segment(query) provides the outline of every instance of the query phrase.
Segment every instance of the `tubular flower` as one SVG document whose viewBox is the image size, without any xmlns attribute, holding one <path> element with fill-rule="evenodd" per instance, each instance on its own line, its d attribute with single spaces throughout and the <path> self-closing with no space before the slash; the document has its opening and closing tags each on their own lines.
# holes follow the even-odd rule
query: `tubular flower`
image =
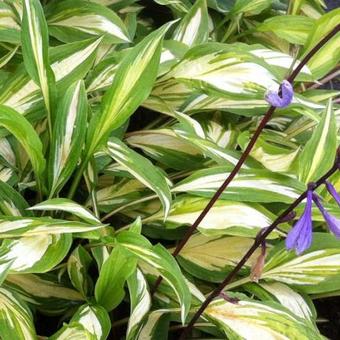
<svg viewBox="0 0 340 340">
<path fill-rule="evenodd" d="M 337 218 L 331 215 L 322 205 L 320 199 L 317 195 L 313 194 L 313 199 L 315 203 L 319 209 L 323 216 L 325 220 L 328 225 L 330 231 L 338 238 L 340 238 L 340 219 Z"/>
<path fill-rule="evenodd" d="M 328 191 L 332 196 L 339 206 L 340 206 L 340 197 L 339 192 L 338 194 L 335 188 L 330 182 L 326 181 L 326 187 Z"/>
<path fill-rule="evenodd" d="M 295 249 L 297 256 L 303 252 L 311 246 L 312 240 L 312 203 L 313 191 L 308 189 L 307 196 L 307 200 L 305 208 L 303 213 L 300 218 L 293 227 L 288 234 L 286 240 L 286 247 L 288 250 Z"/>
<path fill-rule="evenodd" d="M 265 100 L 270 104 L 275 107 L 282 108 L 287 107 L 292 101 L 294 93 L 291 83 L 286 80 L 284 80 L 281 85 L 281 96 L 277 93 L 273 91 L 268 91 L 265 97 Z"/>
</svg>

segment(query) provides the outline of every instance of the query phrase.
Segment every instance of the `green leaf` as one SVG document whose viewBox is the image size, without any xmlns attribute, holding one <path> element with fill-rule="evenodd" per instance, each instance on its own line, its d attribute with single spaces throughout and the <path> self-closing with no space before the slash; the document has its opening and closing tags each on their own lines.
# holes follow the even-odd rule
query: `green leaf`
<svg viewBox="0 0 340 340">
<path fill-rule="evenodd" d="M 128 325 L 126 339 L 129 340 L 134 340 L 140 332 L 140 327 L 147 316 L 150 310 L 151 306 L 151 297 L 148 288 L 147 282 L 143 275 L 141 271 L 137 267 L 137 270 L 127 280 L 130 296 L 131 305 L 130 309 L 131 309 Z"/>
<path fill-rule="evenodd" d="M 272 338 L 303 339 L 303 340 L 316 339 L 321 340 L 323 338 L 316 328 L 304 320 L 294 315 L 287 309 L 277 303 L 267 302 L 261 302 L 243 297 L 238 303 L 231 303 L 221 299 L 213 301 L 203 313 L 208 319 L 224 331 L 227 337 L 231 339 L 249 339 L 251 338 L 258 339 L 262 338 L 267 339 Z"/>
<path fill-rule="evenodd" d="M 26 304 L 13 292 L 9 290 L 4 288 L 0 288 L 0 337 L 3 339 L 18 339 L 33 340 L 37 339 L 37 336 L 34 327 L 31 313 Z"/>
<path fill-rule="evenodd" d="M 98 4 L 80 0 L 67 0 L 65 1 L 59 1 L 50 5 L 47 10 L 47 19 L 51 35 L 64 42 L 71 42 L 77 40 L 83 40 L 95 36 L 105 36 L 105 40 L 110 43 L 115 43 L 130 42 L 129 33 L 118 15 L 108 8 Z"/>
<path fill-rule="evenodd" d="M 31 124 L 21 115 L 16 111 L 10 108 L 0 104 L 0 125 L 6 128 L 9 132 L 13 134 L 15 138 L 19 141 L 27 153 L 31 161 L 33 169 L 35 173 L 38 187 L 42 187 L 43 177 L 43 173 L 45 166 L 45 161 L 42 150 L 42 144 L 40 139 L 36 132 L 33 128 Z"/>
<path fill-rule="evenodd" d="M 120 164 L 129 172 L 146 186 L 155 192 L 156 192 L 162 203 L 165 217 L 168 215 L 171 204 L 171 193 L 167 182 L 169 181 L 161 171 L 156 167 L 146 158 L 134 151 L 130 149 L 123 143 L 116 138 L 111 138 L 108 144 L 108 151 L 111 157 L 115 159 Z"/>
<path fill-rule="evenodd" d="M 237 15 L 242 13 L 246 16 L 250 16 L 257 15 L 259 14 L 270 6 L 272 1 L 270 0 L 255 0 L 251 1 L 245 0 L 237 0 L 231 11 L 231 15 Z"/>
<path fill-rule="evenodd" d="M 138 107 L 148 96 L 151 91 L 153 85 L 157 74 L 163 38 L 171 23 L 170 23 L 153 32 L 145 38 L 138 44 L 124 57 L 117 70 L 113 82 L 111 86 L 102 99 L 102 109 L 100 113 L 95 115 L 90 123 L 89 130 L 89 141 L 87 147 L 87 153 L 88 157 L 94 153 L 100 144 L 104 142 L 110 132 L 119 127 L 129 118 Z"/>
<path fill-rule="evenodd" d="M 312 136 L 305 146 L 300 156 L 299 165 L 299 174 L 300 180 L 306 183 L 316 180 L 330 169 L 333 165 L 336 153 L 337 143 L 337 128 L 331 100 L 329 100 L 326 110 L 322 114 L 321 120 L 313 132 Z"/>
<path fill-rule="evenodd" d="M 200 0 L 195 2 L 195 3 L 181 21 L 175 31 L 173 35 L 173 39 L 182 42 L 187 45 L 191 47 L 203 43 L 207 42 L 209 33 L 209 20 L 206 2 L 206 0 Z"/>
<path fill-rule="evenodd" d="M 0 249 L 0 261 L 13 261 L 10 270 L 11 273 L 41 273 L 49 271 L 61 262 L 67 254 L 72 244 L 72 237 L 68 234 L 62 235 L 58 234 L 54 235 L 44 234 L 42 235 L 37 235 L 30 237 L 24 237 L 14 240 L 4 240 Z"/>
<path fill-rule="evenodd" d="M 300 195 L 305 189 L 305 186 L 300 182 L 289 177 L 271 172 L 266 170 L 244 169 L 240 172 L 221 196 L 222 199 L 237 201 L 256 202 L 281 202 L 290 203 Z M 222 184 L 229 174 L 232 169 L 231 167 L 213 167 L 196 171 L 180 182 L 173 188 L 172 192 L 184 192 L 205 197 L 211 197 Z"/>
<path fill-rule="evenodd" d="M 69 87 L 60 102 L 58 108 L 52 134 L 52 142 L 49 163 L 49 180 L 51 189 L 50 196 L 51 197 L 60 190 L 72 174 L 76 167 L 82 151 L 82 147 L 85 140 L 87 117 L 87 99 L 84 85 L 82 81 L 78 81 Z"/>
<path fill-rule="evenodd" d="M 109 311 L 118 306 L 125 296 L 124 285 L 126 281 L 136 269 L 136 265 L 137 261 L 135 257 L 123 247 L 117 243 L 109 256 L 105 261 L 101 268 L 98 279 L 95 286 L 95 296 L 97 303 L 104 307 Z"/>
<path fill-rule="evenodd" d="M 191 296 L 190 292 L 178 265 L 175 260 L 171 255 L 161 244 L 153 245 L 144 237 L 133 232 L 127 231 L 121 231 L 116 237 L 118 242 L 127 249 L 134 254 L 141 260 L 145 262 L 159 272 L 165 282 L 169 284 L 169 285 L 175 293 L 181 307 L 181 320 L 184 325 L 184 323 L 189 311 L 191 302 Z"/>
<path fill-rule="evenodd" d="M 257 30 L 261 32 L 267 32 L 267 31 L 275 33 L 279 37 L 286 40 L 291 43 L 295 44 L 304 45 L 310 32 L 311 32 L 315 24 L 315 20 L 306 16 L 288 15 L 281 15 L 270 18 L 266 20 L 258 26 L 257 25 Z"/>
<path fill-rule="evenodd" d="M 43 10 L 39 0 L 24 0 L 24 7 L 22 23 L 22 47 L 24 63 L 27 71 L 36 84 L 40 86 L 48 114 L 48 117 L 50 128 L 52 123 L 52 114 L 54 99 L 55 83 L 54 74 L 49 63 L 48 48 L 49 43 L 48 36 L 48 29 Z"/>
</svg>

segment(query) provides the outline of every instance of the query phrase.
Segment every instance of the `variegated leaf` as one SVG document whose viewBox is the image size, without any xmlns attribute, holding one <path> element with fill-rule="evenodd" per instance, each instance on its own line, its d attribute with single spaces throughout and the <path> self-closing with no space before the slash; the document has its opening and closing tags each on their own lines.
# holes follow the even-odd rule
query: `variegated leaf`
<svg viewBox="0 0 340 340">
<path fill-rule="evenodd" d="M 60 235 L 52 235 L 47 234 L 43 235 L 37 235 L 29 237 L 24 237 L 14 240 L 4 240 L 0 249 L 0 261 L 12 261 L 10 269 L 10 273 L 40 273 L 47 272 L 60 263 L 67 254 L 72 244 L 72 238 L 70 234 Z"/>
<path fill-rule="evenodd" d="M 329 234 L 321 233 L 313 233 L 313 242 L 312 247 L 307 250 L 303 255 L 298 256 L 293 252 L 287 251 L 283 243 L 273 248 L 269 255 L 265 265 L 264 271 L 262 275 L 262 279 L 267 280 L 273 280 L 285 283 L 297 287 L 302 291 L 308 293 L 316 293 L 334 291 L 340 288 L 339 282 L 340 272 L 339 257 L 340 259 L 340 251 L 339 242 Z"/>
<path fill-rule="evenodd" d="M 236 303 L 231 303 L 221 299 L 215 301 L 208 306 L 204 313 L 206 317 L 218 326 L 222 328 L 228 338 L 257 339 L 263 338 L 264 339 L 305 339 L 303 340 L 316 339 L 321 340 L 323 338 L 317 329 L 308 322 L 294 315 L 287 309 L 276 303 L 254 301 L 244 297 Z"/>
<path fill-rule="evenodd" d="M 93 214 L 81 205 L 69 199 L 61 198 L 54 198 L 56 199 L 51 199 L 30 207 L 29 210 L 37 210 L 50 211 L 57 210 L 67 212 L 74 215 L 78 217 L 89 224 L 100 225 L 101 223 Z"/>
<path fill-rule="evenodd" d="M 183 248 L 178 256 L 179 263 L 183 268 L 191 274 L 200 279 L 213 282 L 218 282 L 223 280 L 226 275 L 238 262 L 255 241 L 249 238 L 243 237 L 213 236 L 206 236 L 198 233 L 193 235 Z M 246 264 L 247 268 L 251 267 L 255 262 L 260 252 L 259 248 L 251 257 Z"/>
<path fill-rule="evenodd" d="M 200 0 L 195 2 L 195 3 L 186 14 L 176 29 L 173 35 L 173 39 L 182 42 L 187 45 L 191 47 L 199 44 L 207 42 L 209 33 L 209 27 L 208 23 L 209 19 L 208 14 L 206 0 Z"/>
<path fill-rule="evenodd" d="M 111 43 L 115 43 L 130 42 L 130 38 L 126 28 L 118 15 L 108 8 L 98 4 L 87 1 L 79 0 L 69 0 L 65 1 L 61 1 L 48 7 L 47 14 L 47 19 L 51 34 L 63 42 L 71 42 L 77 40 L 83 40 L 90 37 L 97 36 L 104 36 L 107 41 Z"/>
<path fill-rule="evenodd" d="M 222 199 L 253 202 L 283 202 L 290 203 L 300 195 L 305 189 L 304 185 L 300 182 L 289 177 L 273 173 L 266 170 L 245 169 L 240 172 L 221 196 Z M 180 182 L 173 188 L 172 192 L 185 192 L 206 197 L 211 197 L 222 184 L 229 174 L 232 169 L 228 167 L 213 167 L 206 169 L 197 171 Z"/>
<path fill-rule="evenodd" d="M 49 163 L 49 181 L 51 190 L 50 197 L 59 192 L 62 187 L 69 178 L 76 167 L 82 151 L 82 147 L 85 140 L 87 117 L 87 100 L 84 85 L 82 81 L 78 82 L 70 86 L 63 97 L 58 108 L 52 134 L 52 142 Z"/>
<path fill-rule="evenodd" d="M 256 236 L 260 229 L 269 226 L 273 221 L 275 216 L 267 210 L 258 204 L 243 203 L 220 199 L 210 210 L 209 214 L 205 217 L 198 227 L 201 232 L 206 235 L 216 236 L 225 235 Z M 210 200 L 202 197 L 186 196 L 179 196 L 176 200 L 164 224 L 169 228 L 176 228 L 185 225 L 192 225 L 201 213 Z M 156 222 L 162 222 L 163 214 L 158 213 L 143 220 L 145 223 Z M 278 237 L 275 233 L 271 237 Z"/>
<path fill-rule="evenodd" d="M 117 139 L 111 138 L 108 144 L 108 151 L 111 157 L 112 157 L 136 178 L 156 193 L 162 202 L 165 217 L 168 215 L 171 204 L 171 194 L 168 183 L 169 181 L 162 172 L 147 159 L 129 148 L 123 143 Z"/>
<path fill-rule="evenodd" d="M 31 313 L 27 305 L 20 299 L 18 295 L 13 292 L 9 290 L 4 288 L 0 288 L 0 337 L 3 339 L 18 339 L 33 340 L 37 339 L 37 337 L 33 323 L 33 318 Z"/>
<path fill-rule="evenodd" d="M 316 180 L 328 170 L 333 164 L 336 152 L 337 144 L 337 128 L 331 100 L 329 100 L 328 106 L 322 115 L 321 120 L 313 132 L 312 136 L 305 146 L 300 156 L 299 173 L 300 180 L 306 183 Z"/>
<path fill-rule="evenodd" d="M 0 2 L 0 41 L 6 42 L 14 44 L 20 44 L 20 39 L 21 31 L 20 22 L 12 9 L 9 5 L 4 2 Z"/>
<path fill-rule="evenodd" d="M 148 288 L 148 284 L 141 271 L 137 268 L 133 275 L 129 277 L 127 282 L 128 284 L 130 296 L 131 306 L 131 311 L 129 320 L 128 325 L 126 339 L 129 340 L 134 340 L 140 332 L 140 327 L 147 316 L 150 310 L 151 306 L 151 297 Z"/>
<path fill-rule="evenodd" d="M 15 137 L 21 144 L 27 153 L 29 157 L 34 171 L 36 175 L 36 179 L 38 184 L 38 188 L 42 187 L 43 178 L 43 173 L 45 166 L 45 161 L 42 150 L 42 144 L 40 139 L 38 135 L 29 122 L 21 115 L 16 111 L 6 106 L 0 104 L 0 126 L 4 127 L 11 133 L 12 133 Z"/>
<path fill-rule="evenodd" d="M 121 126 L 133 113 L 142 102 L 148 97 L 156 77 L 160 56 L 163 37 L 171 24 L 167 24 L 149 35 L 131 50 L 129 54 L 123 59 L 118 68 L 112 84 L 102 100 L 102 109 L 100 113 L 94 116 L 90 123 L 89 130 L 89 141 L 87 147 L 87 156 L 90 157 L 95 152 L 99 145 L 105 141 L 111 131 Z"/>
<path fill-rule="evenodd" d="M 22 23 L 22 43 L 23 57 L 26 69 L 29 75 L 40 88 L 43 96 L 48 115 L 47 114 L 50 133 L 52 128 L 52 111 L 54 107 L 55 83 L 55 79 L 54 74 L 49 63 L 48 48 L 49 43 L 48 36 L 48 30 L 42 6 L 39 0 L 24 0 L 24 9 Z"/>
<path fill-rule="evenodd" d="M 160 273 L 164 280 L 171 288 L 174 292 L 181 307 L 181 320 L 184 325 L 184 323 L 190 309 L 191 299 L 191 295 L 180 269 L 175 260 L 165 248 L 161 244 L 153 245 L 145 238 L 133 232 L 127 231 L 121 231 L 116 237 L 118 242 L 127 249 L 134 254 L 141 260 L 144 261 L 154 269 Z"/>
<path fill-rule="evenodd" d="M 26 237 L 50 234 L 71 233 L 83 233 L 93 231 L 104 227 L 104 225 L 91 225 L 80 222 L 61 220 L 53 219 L 46 217 L 35 218 L 29 217 L 22 217 L 2 216 L 0 219 L 0 238 Z"/>
</svg>

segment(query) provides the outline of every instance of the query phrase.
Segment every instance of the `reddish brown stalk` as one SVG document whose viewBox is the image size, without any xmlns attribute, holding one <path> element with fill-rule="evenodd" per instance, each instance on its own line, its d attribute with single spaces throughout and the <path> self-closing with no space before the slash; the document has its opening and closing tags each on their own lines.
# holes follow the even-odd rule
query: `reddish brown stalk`
<svg viewBox="0 0 340 340">
<path fill-rule="evenodd" d="M 234 168 L 221 186 L 216 192 L 206 206 L 192 225 L 187 231 L 182 239 L 177 245 L 173 253 L 173 256 L 177 256 L 188 241 L 191 236 L 212 207 L 240 170 L 245 161 L 249 155 L 262 131 L 272 116 L 276 108 L 271 106 L 266 113 L 260 123 L 255 132 Z M 326 44 L 332 37 L 340 31 L 340 24 L 339 24 L 331 31 L 316 45 L 309 51 L 298 65 L 288 77 L 287 80 L 292 83 L 301 70 L 320 48 Z M 158 277 L 153 288 L 153 292 L 155 292 L 162 281 L 162 277 Z"/>
<path fill-rule="evenodd" d="M 251 247 L 239 262 L 223 281 L 206 299 L 194 315 L 187 326 L 183 331 L 179 339 L 180 340 L 185 339 L 187 335 L 191 330 L 196 322 L 213 299 L 220 295 L 224 288 L 231 282 L 247 261 L 257 249 L 265 240 L 268 235 L 276 228 L 279 223 L 285 222 L 287 216 L 289 216 L 298 205 L 306 198 L 308 189 L 306 190 L 282 213 L 278 216 L 276 220 L 259 235 L 254 241 L 254 243 Z M 338 170 L 340 166 L 340 146 L 337 151 L 337 156 L 334 164 L 332 168 L 324 175 L 317 181 L 315 182 L 315 186 L 313 186 L 313 190 L 324 184 L 326 180 Z"/>
</svg>

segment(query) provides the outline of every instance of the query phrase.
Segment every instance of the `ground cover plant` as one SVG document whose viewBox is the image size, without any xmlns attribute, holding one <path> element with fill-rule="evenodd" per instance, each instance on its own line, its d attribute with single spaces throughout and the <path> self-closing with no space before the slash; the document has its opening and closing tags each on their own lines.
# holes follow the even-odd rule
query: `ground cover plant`
<svg viewBox="0 0 340 340">
<path fill-rule="evenodd" d="M 340 42 L 340 8 L 326 13 L 323 0 L 196 0 L 45 0 L 2 0 L 0 7 L 0 339 L 186 339 L 323 339 L 314 302 L 321 298 L 340 296 L 340 206 L 339 91 L 321 87 L 339 74 Z"/>
</svg>

